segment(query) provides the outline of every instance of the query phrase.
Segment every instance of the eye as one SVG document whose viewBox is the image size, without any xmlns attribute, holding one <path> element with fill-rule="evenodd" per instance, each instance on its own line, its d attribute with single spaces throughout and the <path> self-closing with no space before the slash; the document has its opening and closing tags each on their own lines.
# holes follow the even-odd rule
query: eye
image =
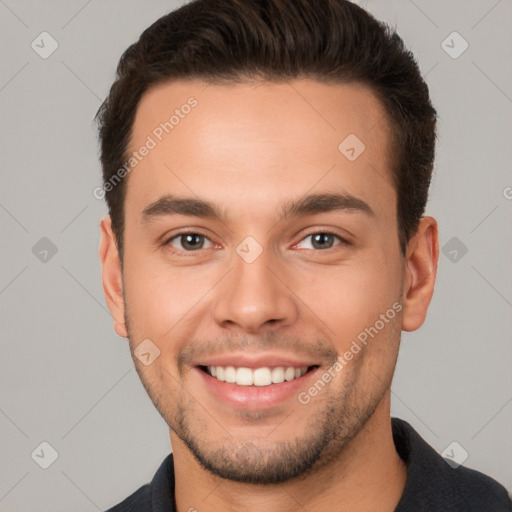
<svg viewBox="0 0 512 512">
<path fill-rule="evenodd" d="M 171 245 L 173 248 L 186 251 L 187 252 L 191 252 L 206 248 L 213 246 L 213 243 L 205 236 L 198 233 L 188 232 L 186 233 L 182 233 L 171 238 L 166 242 L 166 245 Z M 210 245 L 205 246 L 205 243 Z"/>
<path fill-rule="evenodd" d="M 347 241 L 335 234 L 326 232 L 316 232 L 318 233 L 313 233 L 303 238 L 295 247 L 298 247 L 307 240 L 310 239 L 309 247 L 301 247 L 308 249 L 322 250 L 329 249 L 335 245 L 338 245 L 341 243 L 348 245 Z M 335 243 L 336 238 L 340 242 L 336 244 Z"/>
</svg>

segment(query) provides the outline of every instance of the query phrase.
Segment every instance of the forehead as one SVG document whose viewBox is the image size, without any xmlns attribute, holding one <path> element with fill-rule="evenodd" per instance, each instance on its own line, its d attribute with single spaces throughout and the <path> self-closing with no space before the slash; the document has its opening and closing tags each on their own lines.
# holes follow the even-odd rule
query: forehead
<svg viewBox="0 0 512 512">
<path fill-rule="evenodd" d="M 275 200 L 297 198 L 309 192 L 345 192 L 362 198 L 387 214 L 394 213 L 395 197 L 389 165 L 390 131 L 385 111 L 376 96 L 369 88 L 356 84 L 325 84 L 310 80 L 296 80 L 288 83 L 252 82 L 248 83 L 208 84 L 200 80 L 165 83 L 152 88 L 143 97 L 137 109 L 127 156 L 139 153 L 129 174 L 125 207 L 141 212 L 149 204 L 165 194 L 196 196 L 239 209 L 250 208 L 253 216 L 264 209 L 263 204 L 275 209 Z"/>
</svg>

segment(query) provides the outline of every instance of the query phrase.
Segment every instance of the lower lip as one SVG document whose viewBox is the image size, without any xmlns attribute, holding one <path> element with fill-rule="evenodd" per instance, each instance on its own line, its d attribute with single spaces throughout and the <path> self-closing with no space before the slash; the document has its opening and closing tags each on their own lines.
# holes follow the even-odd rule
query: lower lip
<svg viewBox="0 0 512 512">
<path fill-rule="evenodd" d="M 307 383 L 317 372 L 320 368 L 316 367 L 309 371 L 301 377 L 288 381 L 277 384 L 272 384 L 265 386 L 240 386 L 236 384 L 224 382 L 218 380 L 196 366 L 194 369 L 200 376 L 210 392 L 223 402 L 232 407 L 240 409 L 251 410 L 263 410 L 278 406 L 285 401 L 297 396 L 301 389 L 305 387 Z"/>
</svg>

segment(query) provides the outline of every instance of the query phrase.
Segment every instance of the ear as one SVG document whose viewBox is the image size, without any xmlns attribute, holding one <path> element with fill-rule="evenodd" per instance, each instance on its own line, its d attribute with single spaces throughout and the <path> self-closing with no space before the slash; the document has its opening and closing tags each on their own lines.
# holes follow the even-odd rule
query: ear
<svg viewBox="0 0 512 512">
<path fill-rule="evenodd" d="M 100 258 L 102 269 L 102 280 L 103 288 L 107 305 L 113 317 L 115 331 L 119 336 L 127 338 L 128 335 L 125 323 L 125 307 L 123 295 L 123 286 L 121 264 L 117 246 L 115 240 L 115 235 L 112 230 L 110 216 L 105 216 L 101 222 Z"/>
<path fill-rule="evenodd" d="M 422 217 L 416 233 L 410 240 L 407 246 L 405 280 L 403 294 L 403 306 L 402 329 L 406 331 L 413 331 L 417 329 L 424 323 L 429 305 L 433 294 L 437 270 L 439 252 L 438 239 L 438 229 L 436 220 L 431 217 Z"/>
</svg>

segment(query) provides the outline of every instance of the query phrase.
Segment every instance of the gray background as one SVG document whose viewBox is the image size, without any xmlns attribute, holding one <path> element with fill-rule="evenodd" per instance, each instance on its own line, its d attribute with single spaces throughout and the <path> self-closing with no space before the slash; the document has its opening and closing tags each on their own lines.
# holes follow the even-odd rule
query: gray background
<svg viewBox="0 0 512 512">
<path fill-rule="evenodd" d="M 1 307 L 0 500 L 0 511 L 94 511 L 109 508 L 149 480 L 170 449 L 168 430 L 141 386 L 131 360 L 127 342 L 115 335 L 102 293 L 98 256 L 99 222 L 106 209 L 91 193 L 101 182 L 93 117 L 110 86 L 120 53 L 153 21 L 179 4 L 173 1 L 79 0 L 26 1 L 0 0 L 1 68 L 0 83 L 2 183 L 0 189 L 0 222 L 2 227 L 0 293 Z M 393 390 L 392 414 L 410 422 L 439 453 L 455 440 L 470 454 L 464 464 L 493 476 L 510 490 L 512 486 L 512 350 L 511 343 L 512 301 L 511 172 L 512 99 L 511 0 L 359 1 L 396 28 L 418 58 L 440 116 L 437 163 L 428 210 L 440 223 L 441 254 L 437 286 L 427 321 L 420 331 L 404 334 Z M 58 452 L 58 459 L 47 469 L 42 469 L 30 454 L 45 440 Z M 441 42 L 456 30 L 470 45 L 456 60 L 447 54 Z M 44 60 L 30 46 L 46 30 L 60 46 Z M 461 40 L 448 40 L 452 53 L 461 48 Z M 57 251 L 54 255 L 46 239 L 50 239 Z"/>
</svg>

